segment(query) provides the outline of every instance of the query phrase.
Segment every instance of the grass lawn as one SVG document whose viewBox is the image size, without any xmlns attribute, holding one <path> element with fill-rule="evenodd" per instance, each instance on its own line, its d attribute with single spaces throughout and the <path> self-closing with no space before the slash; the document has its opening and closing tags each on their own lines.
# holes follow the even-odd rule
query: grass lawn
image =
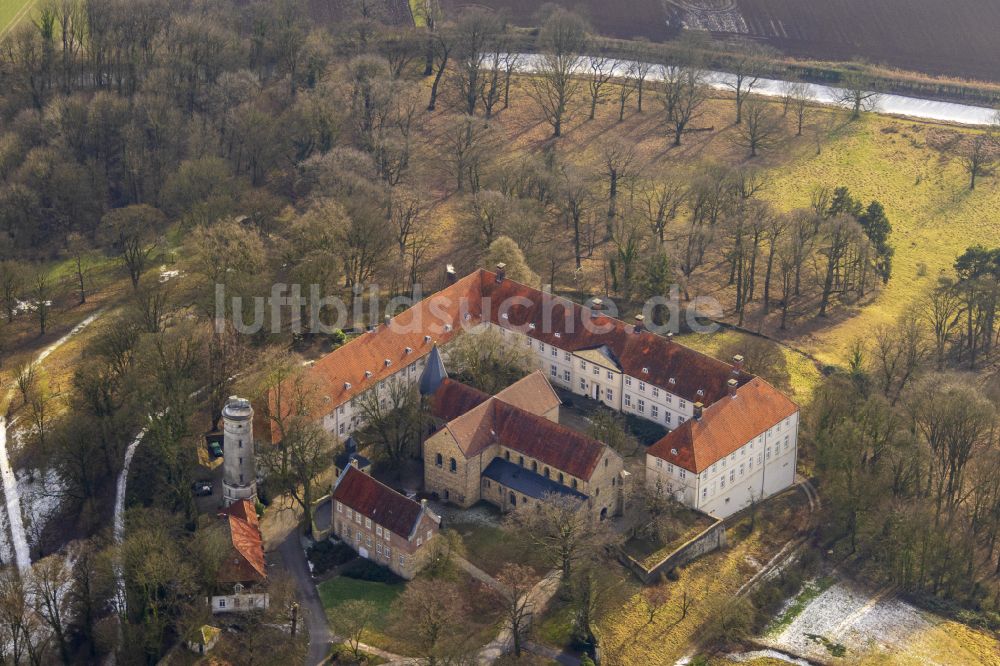
<svg viewBox="0 0 1000 666">
<path fill-rule="evenodd" d="M 37 0 L 0 0 L 0 36 L 2 36 L 20 20 L 30 13 L 31 9 Z"/>
<path fill-rule="evenodd" d="M 501 527 L 481 524 L 453 524 L 452 528 L 460 533 L 466 550 L 466 556 L 468 560 L 491 575 L 496 576 L 506 563 L 515 562 L 532 567 L 540 576 L 552 567 L 536 550 L 526 552 L 526 544 L 513 533 Z"/>
<path fill-rule="evenodd" d="M 337 613 L 340 606 L 348 601 L 362 599 L 372 602 L 377 609 L 371 628 L 364 633 L 363 641 L 382 648 L 392 643 L 385 633 L 388 626 L 391 606 L 394 601 L 405 589 L 405 583 L 391 584 L 358 580 L 342 576 L 338 576 L 320 583 L 318 589 L 323 606 L 329 619 Z"/>
</svg>

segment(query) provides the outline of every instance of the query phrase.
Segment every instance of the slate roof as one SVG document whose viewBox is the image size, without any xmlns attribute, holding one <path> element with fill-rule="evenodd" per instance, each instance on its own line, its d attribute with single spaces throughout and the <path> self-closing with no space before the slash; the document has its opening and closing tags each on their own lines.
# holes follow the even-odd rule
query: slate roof
<svg viewBox="0 0 1000 666">
<path fill-rule="evenodd" d="M 799 407 L 783 394 L 761 378 L 756 377 L 737 389 L 736 397 L 728 397 L 704 408 L 701 420 L 689 419 L 646 450 L 649 455 L 659 458 L 693 472 L 699 473 L 726 456 L 732 453 L 782 420 L 796 413 Z"/>
<path fill-rule="evenodd" d="M 255 506 L 248 500 L 239 500 L 220 512 L 227 519 L 230 539 L 233 551 L 223 562 L 218 575 L 218 582 L 223 583 L 233 583 L 260 582 L 267 579 L 262 541 Z"/>
<path fill-rule="evenodd" d="M 497 457 L 492 460 L 482 473 L 482 477 L 490 479 L 517 492 L 535 499 L 541 499 L 547 495 L 557 494 L 566 495 L 580 499 L 586 499 L 586 495 L 562 484 L 501 458 Z"/>
<path fill-rule="evenodd" d="M 342 473 L 335 485 L 332 495 L 333 500 L 338 501 L 394 533 L 408 539 L 417 525 L 424 511 L 421 504 L 404 496 L 354 467 L 349 465 Z M 428 511 L 433 520 L 438 518 Z"/>
</svg>

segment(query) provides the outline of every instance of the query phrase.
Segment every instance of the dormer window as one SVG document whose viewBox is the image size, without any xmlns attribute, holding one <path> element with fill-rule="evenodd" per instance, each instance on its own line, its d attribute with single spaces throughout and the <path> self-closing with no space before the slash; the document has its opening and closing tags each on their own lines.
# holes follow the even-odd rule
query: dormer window
<svg viewBox="0 0 1000 666">
<path fill-rule="evenodd" d="M 534 330 L 536 327 L 537 326 L 533 323 L 529 323 L 529 329 L 530 329 Z"/>
<path fill-rule="evenodd" d="M 465 321 L 469 321 L 471 318 L 471 314 L 469 313 L 465 313 L 464 315 L 464 319 Z"/>
<path fill-rule="evenodd" d="M 366 379 L 372 377 L 373 373 L 370 371 L 366 370 L 364 374 Z"/>
<path fill-rule="evenodd" d="M 678 454 L 678 452 L 676 448 L 672 448 L 670 451 L 671 455 L 673 456 L 677 456 Z"/>
<path fill-rule="evenodd" d="M 430 335 L 426 335 L 425 334 L 424 339 L 425 344 L 430 342 L 431 341 L 431 337 Z"/>
<path fill-rule="evenodd" d="M 640 371 L 644 374 L 648 374 L 649 372 L 649 371 L 647 367 L 643 367 Z"/>
<path fill-rule="evenodd" d="M 675 378 L 671 377 L 669 380 L 669 384 L 674 385 L 676 384 L 676 382 Z"/>
<path fill-rule="evenodd" d="M 561 333 L 559 332 L 555 332 L 554 335 L 557 338 L 561 338 Z"/>
<path fill-rule="evenodd" d="M 405 355 L 406 354 L 408 354 L 412 353 L 413 349 L 411 347 L 406 347 L 404 350 Z"/>
<path fill-rule="evenodd" d="M 509 320 L 509 314 L 506 312 L 505 312 L 501 314 L 502 319 Z"/>
<path fill-rule="evenodd" d="M 697 391 L 697 395 L 700 396 L 704 396 L 704 392 L 702 389 L 698 389 Z"/>
<path fill-rule="evenodd" d="M 446 332 L 450 332 L 452 329 L 452 325 L 450 324 L 445 324 L 444 327 L 444 331 Z"/>
<path fill-rule="evenodd" d="M 352 388 L 352 384 L 349 382 L 344 382 L 344 388 L 345 390 L 349 390 Z"/>
</svg>

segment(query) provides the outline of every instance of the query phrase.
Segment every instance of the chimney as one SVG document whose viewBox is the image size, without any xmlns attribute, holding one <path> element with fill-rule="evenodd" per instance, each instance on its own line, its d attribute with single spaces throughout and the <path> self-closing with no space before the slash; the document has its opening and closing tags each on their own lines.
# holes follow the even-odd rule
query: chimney
<svg viewBox="0 0 1000 666">
<path fill-rule="evenodd" d="M 387 313 L 384 317 L 384 323 L 387 328 L 390 326 L 391 318 L 392 317 L 388 314 Z"/>
<path fill-rule="evenodd" d="M 450 285 L 455 283 L 457 280 L 457 275 L 453 264 L 448 263 L 446 266 L 445 276 L 446 284 Z"/>
<path fill-rule="evenodd" d="M 350 465 L 357 469 L 359 469 L 359 464 L 357 459 L 353 457 L 350 461 Z"/>
<path fill-rule="evenodd" d="M 634 318 L 635 322 L 634 327 L 634 333 L 641 333 L 644 329 L 644 315 L 640 314 L 636 314 Z"/>
<path fill-rule="evenodd" d="M 591 318 L 596 318 L 599 314 L 604 308 L 603 301 L 599 298 L 592 298 L 590 306 L 591 314 Z"/>
<path fill-rule="evenodd" d="M 422 510 L 426 510 L 428 502 L 427 499 L 421 499 L 420 502 Z"/>
<path fill-rule="evenodd" d="M 496 265 L 496 283 L 499 284 L 503 282 L 506 277 L 506 264 L 502 262 Z"/>
<path fill-rule="evenodd" d="M 738 383 L 736 379 L 732 378 L 728 380 L 727 385 L 730 398 L 737 398 L 737 393 Z"/>
<path fill-rule="evenodd" d="M 699 402 L 695 402 L 693 406 L 694 410 L 694 418 L 696 421 L 700 421 L 702 417 L 703 411 L 703 403 Z"/>
<path fill-rule="evenodd" d="M 744 357 L 738 354 L 733 356 L 732 360 L 733 364 L 732 370 L 733 374 L 738 375 L 743 371 L 744 363 Z"/>
</svg>

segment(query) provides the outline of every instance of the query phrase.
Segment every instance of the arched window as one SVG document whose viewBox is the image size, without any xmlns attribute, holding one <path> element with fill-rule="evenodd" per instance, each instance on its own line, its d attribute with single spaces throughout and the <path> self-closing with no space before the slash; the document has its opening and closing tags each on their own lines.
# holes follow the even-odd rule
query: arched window
<svg viewBox="0 0 1000 666">
<path fill-rule="evenodd" d="M 508 451 L 505 452 L 505 457 L 506 461 L 510 462 L 510 452 Z"/>
<path fill-rule="evenodd" d="M 578 484 L 577 479 L 574 478 L 572 481 L 572 487 L 573 489 L 577 489 L 578 488 Z"/>
<path fill-rule="evenodd" d="M 437 453 L 436 456 L 435 463 L 436 461 L 436 466 L 441 467 L 442 467 L 443 463 L 443 457 L 441 453 Z"/>
<path fill-rule="evenodd" d="M 560 484 L 563 484 L 564 482 L 564 477 L 563 473 L 560 472 L 558 476 L 558 480 Z"/>
<path fill-rule="evenodd" d="M 519 456 L 519 465 L 523 467 L 524 465 L 524 459 L 523 455 L 521 456 Z"/>
<path fill-rule="evenodd" d="M 449 462 L 451 472 L 456 472 L 457 470 L 457 463 L 455 458 L 450 458 L 450 464 Z"/>
<path fill-rule="evenodd" d="M 538 470 L 538 466 L 536 461 L 532 461 L 532 471 L 537 473 Z"/>
<path fill-rule="evenodd" d="M 543 473 L 545 478 L 550 478 L 550 469 L 547 467 L 545 467 Z"/>
</svg>

